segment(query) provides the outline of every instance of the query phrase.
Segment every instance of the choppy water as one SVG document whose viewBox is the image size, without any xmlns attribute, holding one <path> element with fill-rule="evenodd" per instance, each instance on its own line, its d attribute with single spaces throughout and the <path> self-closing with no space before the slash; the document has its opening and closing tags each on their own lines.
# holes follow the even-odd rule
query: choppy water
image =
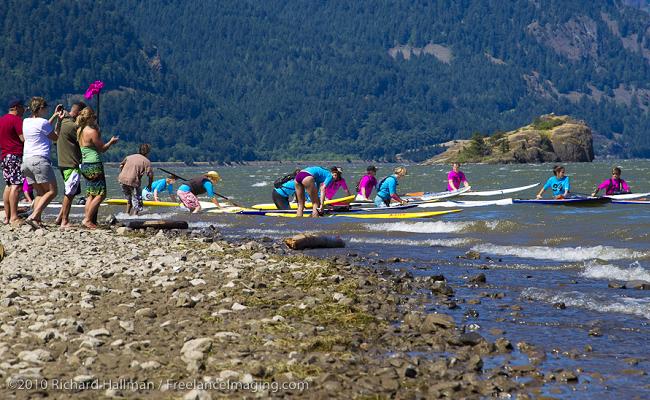
<svg viewBox="0 0 650 400">
<path fill-rule="evenodd" d="M 485 271 L 489 286 L 482 288 L 465 287 L 457 292 L 460 299 L 477 299 L 481 292 L 505 293 L 504 299 L 484 300 L 478 305 L 464 305 L 453 311 L 461 322 L 479 324 L 481 334 L 491 338 L 489 330 L 496 327 L 506 331 L 506 336 L 514 340 L 525 340 L 540 345 L 550 354 L 556 348 L 559 356 L 550 356 L 543 364 L 548 371 L 558 367 L 582 368 L 588 373 L 600 372 L 607 377 L 604 383 L 594 379 L 590 385 L 579 384 L 560 395 L 583 398 L 633 397 L 650 398 L 650 380 L 647 376 L 635 376 L 621 371 L 629 368 L 650 371 L 650 327 L 650 291 L 609 289 L 607 285 L 610 280 L 650 280 L 650 206 L 634 205 L 609 205 L 591 208 L 581 208 L 516 204 L 470 208 L 439 219 L 412 221 L 343 221 L 333 218 L 295 220 L 253 216 L 214 215 L 210 216 L 182 216 L 189 219 L 193 227 L 214 225 L 230 236 L 279 238 L 306 231 L 340 235 L 349 244 L 345 250 L 313 251 L 314 255 L 356 253 L 376 260 L 399 257 L 408 261 L 391 265 L 421 275 L 442 273 L 454 283 L 464 284 L 464 277 Z M 241 166 L 218 168 L 224 180 L 218 187 L 219 191 L 244 204 L 271 202 L 271 188 L 274 179 L 292 170 L 294 165 L 286 163 L 270 166 Z M 623 176 L 636 192 L 650 192 L 650 160 L 600 161 L 589 164 L 567 164 L 574 192 L 588 193 L 609 174 L 612 165 L 622 165 Z M 532 165 L 467 165 L 462 168 L 477 191 L 519 186 L 544 181 L 551 175 L 552 164 Z M 409 166 L 409 175 L 400 183 L 399 192 L 444 190 L 447 165 L 430 167 Z M 365 165 L 343 164 L 344 175 L 352 189 L 365 169 Z M 145 217 L 163 218 L 178 217 L 179 210 L 157 209 Z M 585 345 L 593 346 L 593 352 L 575 359 L 562 356 L 562 352 L 574 350 L 581 352 Z M 111 196 L 119 197 L 114 168 L 108 170 Z M 474 261 L 456 258 L 469 250 L 479 251 L 484 258 Z M 537 188 L 503 197 L 532 198 Z M 195 168 L 181 168 L 176 173 L 189 177 L 200 170 Z M 639 365 L 631 367 L 623 360 L 628 357 L 640 358 Z M 506 311 L 513 304 L 520 304 L 524 309 L 514 314 Z M 379 176 L 387 174 L 393 165 L 379 165 Z M 597 326 L 603 335 L 593 338 L 587 332 Z M 469 308 L 477 310 L 480 316 L 468 318 L 464 315 Z M 562 302 L 567 309 L 557 309 L 553 305 Z M 106 206 L 102 212 L 120 211 Z"/>
</svg>

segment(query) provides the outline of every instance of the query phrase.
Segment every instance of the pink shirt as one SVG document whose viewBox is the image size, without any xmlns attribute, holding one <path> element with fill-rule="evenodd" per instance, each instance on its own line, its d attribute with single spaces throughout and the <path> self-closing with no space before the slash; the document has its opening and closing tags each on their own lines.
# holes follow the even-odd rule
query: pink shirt
<svg viewBox="0 0 650 400">
<path fill-rule="evenodd" d="M 457 190 L 461 188 L 461 183 L 467 182 L 466 178 L 463 172 L 459 171 L 455 173 L 452 169 L 448 174 L 447 181 L 451 180 L 454 184 Z M 448 182 L 447 190 L 450 191 L 454 190 Z"/>
<path fill-rule="evenodd" d="M 630 192 L 629 186 L 625 180 L 621 179 L 615 179 L 611 178 L 604 181 L 598 186 L 598 190 L 606 189 L 606 195 L 612 195 L 619 191 L 619 185 L 622 192 Z"/>
<path fill-rule="evenodd" d="M 340 187 L 347 191 L 348 189 L 345 179 L 341 178 L 340 180 L 336 181 L 333 180 L 326 188 L 325 191 L 325 195 L 327 199 L 333 199 Z"/>
<path fill-rule="evenodd" d="M 361 180 L 359 184 L 359 190 L 358 194 L 362 194 L 362 191 L 365 187 L 365 192 L 366 198 L 370 198 L 370 196 L 373 190 L 376 186 L 378 182 L 376 178 L 377 177 L 375 177 L 371 175 L 366 175 L 361 178 Z"/>
</svg>

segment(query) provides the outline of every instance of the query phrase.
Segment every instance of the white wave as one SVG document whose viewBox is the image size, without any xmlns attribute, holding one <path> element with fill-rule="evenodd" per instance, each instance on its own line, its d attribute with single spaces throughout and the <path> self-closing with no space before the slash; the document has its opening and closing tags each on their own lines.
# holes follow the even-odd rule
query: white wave
<svg viewBox="0 0 650 400">
<path fill-rule="evenodd" d="M 580 274 L 584 277 L 596 279 L 608 279 L 628 281 L 633 280 L 639 280 L 650 281 L 650 271 L 642 267 L 638 262 L 631 263 L 628 268 L 623 268 L 611 265 L 600 265 L 593 263 L 586 263 L 584 271 Z"/>
<path fill-rule="evenodd" d="M 176 217 L 179 213 L 149 213 L 137 215 L 130 215 L 124 212 L 121 212 L 114 215 L 119 220 L 160 220 L 168 218 Z"/>
<path fill-rule="evenodd" d="M 258 182 L 251 185 L 253 187 L 264 187 L 269 185 L 269 182 L 267 181 L 260 181 L 262 182 Z"/>
<path fill-rule="evenodd" d="M 552 292 L 546 289 L 532 288 L 527 288 L 521 292 L 521 297 L 528 300 L 541 301 L 548 303 L 557 303 L 562 302 L 569 307 L 577 307 L 599 312 L 606 312 L 621 313 L 635 315 L 650 319 L 650 299 L 644 298 L 635 298 L 608 294 L 606 295 L 597 295 L 574 291 L 566 292 Z"/>
<path fill-rule="evenodd" d="M 188 222 L 188 225 L 189 229 L 194 229 L 207 228 L 211 226 L 215 228 L 220 228 L 232 226 L 229 224 L 219 223 L 200 221 L 196 221 L 198 222 Z"/>
<path fill-rule="evenodd" d="M 349 242 L 354 243 L 382 244 L 391 245 L 414 246 L 425 246 L 429 247 L 433 246 L 446 247 L 455 247 L 465 245 L 474 241 L 473 239 L 458 238 L 452 239 L 441 239 L 419 240 L 393 239 L 383 239 L 361 238 L 351 238 Z"/>
<path fill-rule="evenodd" d="M 643 258 L 648 256 L 648 254 L 623 248 L 616 248 L 608 246 L 578 247 L 558 247 L 536 246 L 504 246 L 487 243 L 476 245 L 471 249 L 475 251 L 498 255 L 547 260 L 574 262 L 598 259 L 609 261 L 613 260 Z"/>
<path fill-rule="evenodd" d="M 410 232 L 413 233 L 449 233 L 458 232 L 472 225 L 472 222 L 453 222 L 437 221 L 435 222 L 418 222 L 414 223 L 404 222 L 384 223 L 376 224 L 365 224 L 364 226 L 367 230 L 374 231 Z"/>
</svg>

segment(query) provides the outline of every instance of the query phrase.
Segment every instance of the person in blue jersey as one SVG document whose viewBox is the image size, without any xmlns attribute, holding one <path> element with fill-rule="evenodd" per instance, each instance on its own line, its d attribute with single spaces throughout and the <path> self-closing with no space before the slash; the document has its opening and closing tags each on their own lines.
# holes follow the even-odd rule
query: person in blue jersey
<svg viewBox="0 0 650 400">
<path fill-rule="evenodd" d="M 312 217 L 318 217 L 322 214 L 326 191 L 326 187 L 331 183 L 333 178 L 331 172 L 324 168 L 317 166 L 312 166 L 302 170 L 295 176 L 295 193 L 298 205 L 297 217 L 302 217 L 304 211 L 307 193 L 312 200 Z"/>
<path fill-rule="evenodd" d="M 274 188 L 272 192 L 272 198 L 275 205 L 278 210 L 285 210 L 290 209 L 290 199 L 295 193 L 295 177 L 301 171 L 297 168 L 294 172 L 276 180 L 274 183 Z"/>
<path fill-rule="evenodd" d="M 374 200 L 375 205 L 378 207 L 389 207 L 392 199 L 401 204 L 407 203 L 397 193 L 398 181 L 407 175 L 407 169 L 404 167 L 396 167 L 394 170 L 394 174 L 383 179 L 377 186 L 377 194 Z"/>
<path fill-rule="evenodd" d="M 536 197 L 537 199 L 541 199 L 543 194 L 549 187 L 552 191 L 555 199 L 563 199 L 569 197 L 570 189 L 570 181 L 569 177 L 565 175 L 565 168 L 559 165 L 555 165 L 553 169 L 554 176 L 549 178 Z"/>
<path fill-rule="evenodd" d="M 183 205 L 193 213 L 197 213 L 201 210 L 201 206 L 197 196 L 205 193 L 211 200 L 217 208 L 221 208 L 216 195 L 214 188 L 221 179 L 219 174 L 215 171 L 210 171 L 205 174 L 190 179 L 186 184 L 181 185 L 177 191 L 177 195 Z"/>
<path fill-rule="evenodd" d="M 151 192 L 145 187 L 142 191 L 142 198 L 148 201 L 152 201 L 160 202 L 160 194 L 166 191 L 169 195 L 172 202 L 176 202 L 176 196 L 174 193 L 173 186 L 176 182 L 178 178 L 174 175 L 170 175 L 169 177 L 156 180 L 152 183 Z"/>
</svg>

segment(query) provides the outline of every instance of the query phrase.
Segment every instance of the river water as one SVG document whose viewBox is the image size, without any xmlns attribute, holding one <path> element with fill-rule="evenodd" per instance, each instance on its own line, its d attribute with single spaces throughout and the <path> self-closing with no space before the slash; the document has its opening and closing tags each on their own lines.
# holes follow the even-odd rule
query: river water
<svg viewBox="0 0 650 400">
<path fill-rule="evenodd" d="M 344 221 L 336 218 L 306 219 L 299 220 L 256 216 L 214 215 L 191 216 L 176 209 L 147 210 L 146 218 L 186 218 L 195 227 L 214 225 L 226 236 L 279 239 L 298 232 L 317 232 L 341 236 L 348 243 L 345 249 L 307 251 L 315 255 L 342 255 L 353 253 L 366 258 L 369 263 L 412 272 L 417 275 L 444 274 L 450 282 L 461 286 L 456 294 L 460 307 L 448 311 L 461 323 L 494 340 L 494 328 L 501 329 L 513 343 L 522 340 L 538 345 L 548 354 L 541 366 L 545 372 L 558 368 L 581 369 L 580 382 L 570 387 L 548 384 L 543 388 L 546 395 L 575 398 L 650 398 L 650 379 L 643 371 L 650 371 L 650 291 L 608 288 L 609 281 L 650 280 L 650 205 L 609 205 L 585 208 L 516 204 L 511 205 L 468 208 L 459 213 L 435 219 L 415 220 Z M 223 179 L 217 190 L 244 204 L 269 202 L 273 180 L 293 169 L 293 163 L 261 166 L 252 165 L 218 168 Z M 585 164 L 565 164 L 575 192 L 590 193 L 596 184 L 609 177 L 612 165 L 620 165 L 634 192 L 650 192 L 650 160 L 607 161 Z M 475 191 L 521 186 L 546 180 L 551 174 L 551 164 L 523 165 L 466 165 L 462 167 Z M 409 175 L 400 182 L 399 192 L 444 190 L 447 167 L 441 166 L 409 166 Z M 352 190 L 366 165 L 345 163 L 340 164 Z M 480 287 L 468 285 L 465 278 L 482 272 L 487 275 L 487 285 Z M 117 170 L 108 168 L 110 197 L 121 197 L 115 178 Z M 523 192 L 491 198 L 534 198 L 536 188 Z M 191 176 L 201 171 L 196 168 L 181 168 L 176 170 L 180 176 Z M 458 258 L 470 250 L 480 252 L 481 260 Z M 385 176 L 395 165 L 381 164 L 378 176 Z M 511 364 L 528 363 L 523 356 L 516 352 Z M 102 213 L 119 213 L 120 208 L 102 207 Z M 381 263 L 392 257 L 401 258 L 401 262 Z M 461 200 L 487 200 L 464 196 Z M 462 303 L 478 299 L 480 304 Z M 498 293 L 497 299 L 484 296 Z M 432 310 L 441 307 L 432 303 Z M 127 218 L 122 212 L 117 218 Z"/>
</svg>

